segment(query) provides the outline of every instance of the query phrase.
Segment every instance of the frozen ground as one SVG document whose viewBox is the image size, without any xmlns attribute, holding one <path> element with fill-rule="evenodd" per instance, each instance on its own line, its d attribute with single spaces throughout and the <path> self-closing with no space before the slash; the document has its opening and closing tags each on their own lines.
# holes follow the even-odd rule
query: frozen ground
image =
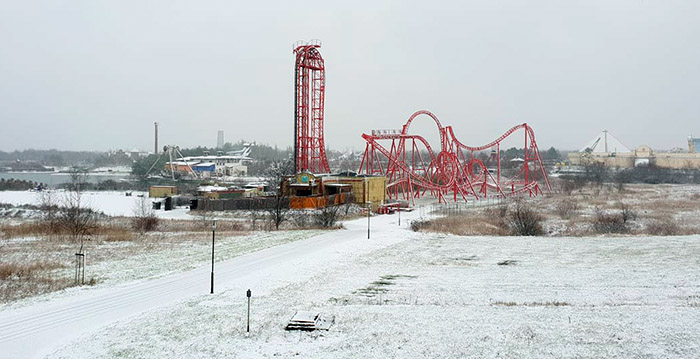
<svg viewBox="0 0 700 359">
<path fill-rule="evenodd" d="M 169 303 L 179 302 L 209 292 L 209 265 L 191 271 L 150 281 L 143 281 L 89 291 L 34 305 L 0 312 L 0 345 L 4 350 L 4 356 L 21 358 L 39 357 L 56 346 L 115 321 L 133 317 L 146 311 L 164 307 Z M 294 242 L 243 256 L 217 264 L 216 288 L 221 291 L 241 285 L 260 290 L 271 289 L 293 282 L 300 275 L 307 277 L 345 257 L 357 256 L 398 241 L 394 236 L 378 235 L 378 240 L 371 242 L 362 239 L 365 232 L 361 223 L 348 223 L 350 230 L 327 233 L 307 240 Z M 391 217 L 379 217 L 378 223 L 389 221 Z"/>
<path fill-rule="evenodd" d="M 87 259 L 86 281 L 94 280 L 97 284 L 92 286 L 65 288 L 73 285 L 74 275 L 74 256 L 77 246 L 73 243 L 41 237 L 31 237 L 0 239 L 0 263 L 49 263 L 53 269 L 42 275 L 57 281 L 60 286 L 47 293 L 36 295 L 46 283 L 41 281 L 0 280 L 0 302 L 7 300 L 9 303 L 0 304 L 0 311 L 14 309 L 87 291 L 135 280 L 151 279 L 195 269 L 210 261 L 211 255 L 211 234 L 206 232 L 181 232 L 177 233 L 161 232 L 145 234 L 131 241 L 88 241 L 85 248 Z M 215 257 L 217 261 L 227 260 L 238 256 L 287 243 L 305 239 L 326 231 L 320 230 L 292 230 L 276 232 L 229 233 L 217 233 Z M 12 295 L 12 298 L 3 298 L 1 294 Z"/>
<path fill-rule="evenodd" d="M 48 353 L 50 358 L 245 358 L 286 357 L 321 358 L 505 357 L 588 358 L 611 357 L 638 358 L 691 358 L 700 356 L 700 238 L 696 236 L 678 237 L 572 238 L 463 237 L 416 233 L 398 227 L 396 215 L 373 217 L 373 238 L 367 241 L 365 219 L 352 221 L 342 230 L 264 250 L 217 264 L 217 294 L 208 294 L 208 267 L 155 280 L 123 285 L 90 294 L 0 313 L 0 347 L 6 348 L 1 357 L 27 357 L 31 354 Z M 327 332 L 285 332 L 283 326 L 296 310 L 316 310 L 336 316 L 336 324 Z M 245 333 L 245 289 L 253 289 L 251 334 Z M 402 224 L 417 212 L 402 215 Z"/>
<path fill-rule="evenodd" d="M 134 211 L 139 206 L 142 199 L 139 195 L 146 196 L 146 200 L 150 203 L 153 199 L 147 197 L 149 193 L 145 192 L 132 191 L 132 196 L 125 196 L 126 191 L 89 191 L 84 193 L 84 202 L 86 206 L 110 216 L 134 216 Z M 14 205 L 34 205 L 39 206 L 41 203 L 41 192 L 29 191 L 0 191 L 0 203 L 6 203 Z M 191 219 L 196 218 L 189 214 L 189 208 L 176 208 L 170 211 L 159 210 L 155 212 L 158 217 L 166 219 Z M 54 195 L 56 200 L 60 202 L 64 195 L 63 190 L 53 190 Z"/>
</svg>

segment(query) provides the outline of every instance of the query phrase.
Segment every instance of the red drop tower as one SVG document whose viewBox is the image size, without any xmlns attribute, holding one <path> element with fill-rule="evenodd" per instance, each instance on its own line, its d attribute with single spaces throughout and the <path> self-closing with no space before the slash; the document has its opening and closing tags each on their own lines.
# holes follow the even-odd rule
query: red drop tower
<svg viewBox="0 0 700 359">
<path fill-rule="evenodd" d="M 326 173 L 330 172 L 325 150 L 324 137 L 324 108 L 325 86 L 325 71 L 323 59 L 319 51 L 321 41 L 313 40 L 309 42 L 298 42 L 294 44 L 294 53 L 296 57 L 295 72 L 295 98 L 294 159 L 296 172 L 307 171 L 314 173 Z"/>
</svg>

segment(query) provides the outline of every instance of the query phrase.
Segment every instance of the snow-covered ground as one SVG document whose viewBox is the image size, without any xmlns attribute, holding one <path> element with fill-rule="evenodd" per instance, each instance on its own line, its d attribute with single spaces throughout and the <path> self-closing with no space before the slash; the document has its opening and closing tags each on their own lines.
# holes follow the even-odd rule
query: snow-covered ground
<svg viewBox="0 0 700 359">
<path fill-rule="evenodd" d="M 148 192 L 143 192 L 133 191 L 131 196 L 126 196 L 126 191 L 89 191 L 84 193 L 83 200 L 84 205 L 94 210 L 110 216 L 124 216 L 128 217 L 133 216 L 136 210 L 144 198 L 138 196 L 144 196 L 149 205 L 154 199 L 148 198 Z M 14 205 L 40 205 L 42 193 L 34 191 L 0 191 L 0 203 L 6 203 Z M 191 219 L 196 218 L 189 214 L 189 208 L 181 207 L 169 211 L 159 210 L 155 211 L 156 215 L 161 218 L 168 219 Z M 65 192 L 61 190 L 53 190 L 53 195 L 56 201 L 60 202 L 65 197 Z"/>
<path fill-rule="evenodd" d="M 95 281 L 92 286 L 62 288 L 38 295 L 34 294 L 36 285 L 49 285 L 36 277 L 36 281 L 16 281 L 6 278 L 0 282 L 0 291 L 12 291 L 13 295 L 22 299 L 14 299 L 0 305 L 0 311 L 15 309 L 39 303 L 74 295 L 78 292 L 88 291 L 136 280 L 151 279 L 195 269 L 210 261 L 211 257 L 211 234 L 204 232 L 158 232 L 145 234 L 131 241 L 107 241 L 96 243 L 92 241 L 87 242 L 84 249 L 87 259 L 86 282 Z M 41 237 L 19 237 L 21 238 L 0 239 L 0 264 L 15 263 L 49 263 L 64 264 L 43 274 L 48 278 L 68 286 L 72 284 L 74 276 L 74 254 L 77 248 L 75 243 L 48 239 Z M 223 261 L 263 249 L 309 238 L 327 231 L 319 230 L 288 230 L 290 231 L 237 233 L 218 232 L 216 236 L 215 261 Z"/>
<path fill-rule="evenodd" d="M 397 226 L 397 215 L 372 217 L 372 239 L 367 240 L 365 218 L 345 223 L 348 228 L 216 263 L 216 294 L 209 294 L 209 267 L 152 280 L 96 290 L 16 310 L 0 312 L 0 357 L 26 357 L 47 352 L 51 358 L 240 358 L 273 357 L 333 358 L 494 357 L 517 358 L 529 357 L 568 358 L 594 357 L 691 358 L 700 354 L 700 237 L 578 238 L 463 237 L 409 232 L 406 221 L 419 213 L 402 213 L 402 227 Z M 337 316 L 329 332 L 285 332 L 283 327 L 296 310 L 314 310 Z M 245 332 L 245 289 L 253 290 L 251 334 Z"/>
</svg>

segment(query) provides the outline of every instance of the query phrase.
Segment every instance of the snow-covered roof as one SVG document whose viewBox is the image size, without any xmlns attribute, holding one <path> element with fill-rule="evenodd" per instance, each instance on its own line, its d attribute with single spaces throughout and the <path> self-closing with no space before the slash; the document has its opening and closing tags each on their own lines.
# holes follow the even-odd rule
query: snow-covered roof
<svg viewBox="0 0 700 359">
<path fill-rule="evenodd" d="M 225 160 L 252 160 L 252 158 L 246 156 L 224 155 L 220 156 L 212 155 L 205 156 L 192 156 L 184 157 L 177 160 L 193 161 L 200 160 L 200 161 L 204 160 L 208 161 Z"/>
<path fill-rule="evenodd" d="M 579 152 L 586 152 L 589 148 L 592 153 L 628 153 L 632 151 L 624 145 L 615 137 L 606 130 L 603 130 L 600 134 L 592 139 L 586 146 L 582 148 Z"/>
<path fill-rule="evenodd" d="M 198 164 L 198 162 L 193 162 L 177 161 L 173 161 L 172 164 L 174 165 L 181 166 L 190 165 L 188 166 L 193 166 Z M 171 162 L 166 162 L 167 165 L 171 164 L 169 163 Z"/>
<path fill-rule="evenodd" d="M 228 187 L 213 185 L 209 185 L 207 186 L 199 186 L 197 189 L 197 191 L 202 192 L 207 192 L 226 191 L 230 189 Z"/>
</svg>

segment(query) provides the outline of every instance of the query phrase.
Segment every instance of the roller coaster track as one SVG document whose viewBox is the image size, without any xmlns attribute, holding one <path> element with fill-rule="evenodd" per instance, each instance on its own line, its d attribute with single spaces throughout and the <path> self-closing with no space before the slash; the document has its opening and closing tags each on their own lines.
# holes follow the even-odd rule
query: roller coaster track
<svg viewBox="0 0 700 359">
<path fill-rule="evenodd" d="M 552 189 L 538 150 L 533 129 L 526 123 L 515 126 L 490 143 L 480 146 L 467 146 L 457 139 L 451 126 L 444 127 L 436 116 L 429 111 L 421 110 L 411 115 L 401 130 L 377 131 L 361 135 L 367 143 L 359 171 L 362 174 L 387 176 L 387 197 L 396 200 L 401 199 L 412 200 L 423 196 L 428 193 L 436 197 L 442 202 L 451 197 L 453 201 L 464 200 L 479 200 L 490 196 L 503 197 L 519 194 L 535 196 Z M 501 165 L 501 143 L 521 130 L 524 136 L 524 145 L 521 158 L 514 160 L 523 162 L 518 166 L 511 166 L 504 172 Z M 409 134 L 411 123 L 421 114 L 430 117 L 437 125 L 440 138 L 440 151 L 436 153 L 425 138 L 416 134 Z M 510 177 L 504 177 L 506 172 L 510 172 Z M 485 161 L 493 167 L 489 169 L 486 165 Z M 491 151 L 486 155 L 483 151 Z"/>
</svg>

